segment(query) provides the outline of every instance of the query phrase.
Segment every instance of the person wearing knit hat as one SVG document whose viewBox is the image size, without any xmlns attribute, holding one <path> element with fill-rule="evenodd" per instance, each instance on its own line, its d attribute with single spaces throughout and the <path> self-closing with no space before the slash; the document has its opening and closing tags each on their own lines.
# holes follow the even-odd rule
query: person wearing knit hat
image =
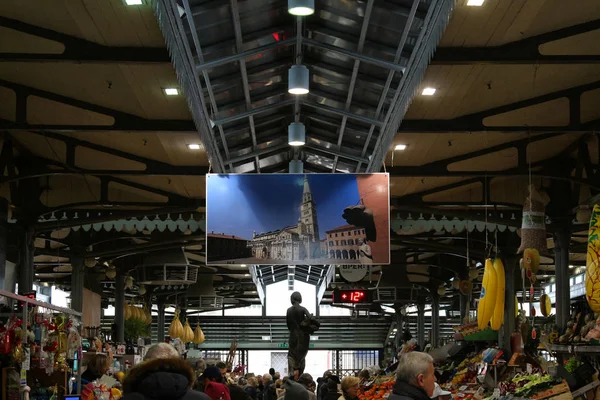
<svg viewBox="0 0 600 400">
<path fill-rule="evenodd" d="M 305 387 L 300 384 L 295 382 L 291 379 L 288 379 L 285 384 L 285 393 L 284 400 L 309 400 L 309 394 Z"/>
</svg>

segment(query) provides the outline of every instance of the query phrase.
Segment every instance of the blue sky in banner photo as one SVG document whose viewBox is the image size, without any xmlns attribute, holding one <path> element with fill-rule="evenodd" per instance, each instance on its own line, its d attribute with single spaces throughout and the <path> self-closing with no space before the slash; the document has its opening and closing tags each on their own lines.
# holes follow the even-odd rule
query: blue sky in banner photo
<svg viewBox="0 0 600 400">
<path fill-rule="evenodd" d="M 302 199 L 304 175 L 280 174 L 243 174 L 239 175 L 207 175 L 207 232 L 222 233 L 251 240 L 253 231 L 258 234 L 297 224 L 300 213 L 300 207 Z M 313 199 L 316 205 L 320 237 L 324 240 L 326 231 L 347 224 L 341 215 L 345 207 L 359 204 L 360 197 L 355 175 L 349 174 L 308 174 L 308 179 Z"/>
</svg>

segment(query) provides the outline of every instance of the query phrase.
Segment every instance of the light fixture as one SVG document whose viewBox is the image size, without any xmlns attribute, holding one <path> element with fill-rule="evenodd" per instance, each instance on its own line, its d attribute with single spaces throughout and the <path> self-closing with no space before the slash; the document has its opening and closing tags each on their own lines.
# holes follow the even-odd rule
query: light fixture
<svg viewBox="0 0 600 400">
<path fill-rule="evenodd" d="M 262 336 L 262 340 L 265 341 L 269 341 L 271 340 L 271 336 Z"/>
<path fill-rule="evenodd" d="M 404 151 L 407 147 L 407 145 L 405 144 L 397 144 L 394 148 L 395 151 Z"/>
<path fill-rule="evenodd" d="M 446 289 L 444 285 L 440 285 L 437 291 L 438 295 L 442 296 L 446 293 Z"/>
<path fill-rule="evenodd" d="M 91 268 L 95 267 L 95 266 L 97 263 L 95 259 L 93 258 L 86 258 L 84 261 L 86 267 Z"/>
<path fill-rule="evenodd" d="M 436 90 L 435 88 L 427 87 L 423 89 L 422 94 L 422 95 L 427 96 L 431 96 L 435 94 Z"/>
<path fill-rule="evenodd" d="M 288 93 L 296 95 L 303 95 L 309 93 L 309 71 L 307 67 L 303 65 L 293 65 L 288 72 Z"/>
<path fill-rule="evenodd" d="M 302 161 L 298 160 L 291 160 L 289 163 L 289 173 L 294 174 L 299 174 L 303 173 L 303 165 Z"/>
<path fill-rule="evenodd" d="M 140 5 L 144 4 L 143 3 L 143 0 L 125 0 L 125 4 L 129 6 Z"/>
<path fill-rule="evenodd" d="M 195 144 L 189 144 L 187 145 L 188 149 L 193 150 L 199 150 L 201 149 L 201 145 L 199 144 L 197 144 L 193 143 Z"/>
<path fill-rule="evenodd" d="M 288 127 L 288 144 L 291 146 L 301 146 L 305 144 L 305 127 L 303 123 L 292 122 Z"/>
<path fill-rule="evenodd" d="M 248 265 L 244 264 L 239 265 L 242 267 L 246 267 Z"/>
<path fill-rule="evenodd" d="M 314 12 L 315 4 L 314 0 L 288 0 L 288 12 L 293 15 L 300 16 L 305 16 L 312 15 Z"/>
<path fill-rule="evenodd" d="M 140 295 L 144 295 L 146 292 L 147 291 L 145 285 L 139 285 L 138 290 L 138 294 Z"/>
<path fill-rule="evenodd" d="M 175 88 L 164 88 L 164 93 L 168 96 L 174 96 L 179 95 L 179 89 Z"/>
<path fill-rule="evenodd" d="M 482 6 L 485 0 L 467 0 L 467 6 Z"/>
<path fill-rule="evenodd" d="M 126 279 L 125 283 L 125 287 L 128 289 L 132 288 L 134 281 L 133 277 L 129 276 Z"/>
</svg>

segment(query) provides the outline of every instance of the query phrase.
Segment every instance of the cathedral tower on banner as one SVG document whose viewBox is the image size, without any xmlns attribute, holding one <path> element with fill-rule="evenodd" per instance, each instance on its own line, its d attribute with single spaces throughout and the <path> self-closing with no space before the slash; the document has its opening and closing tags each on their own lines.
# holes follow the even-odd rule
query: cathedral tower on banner
<svg viewBox="0 0 600 400">
<path fill-rule="evenodd" d="M 306 253 L 311 258 L 315 258 L 319 256 L 320 246 L 320 240 L 318 223 L 316 206 L 313 200 L 307 176 L 305 174 L 304 178 L 302 199 L 301 208 L 301 212 L 298 223 L 298 233 L 308 239 L 306 245 Z"/>
</svg>

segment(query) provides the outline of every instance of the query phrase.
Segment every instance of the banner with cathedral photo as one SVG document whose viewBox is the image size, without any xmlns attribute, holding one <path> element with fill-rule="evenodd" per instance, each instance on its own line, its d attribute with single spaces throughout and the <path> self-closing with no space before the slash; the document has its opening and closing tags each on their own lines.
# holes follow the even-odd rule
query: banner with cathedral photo
<svg viewBox="0 0 600 400">
<path fill-rule="evenodd" d="M 213 265 L 224 264 L 298 265 L 315 264 L 390 264 L 389 175 L 382 173 L 370 174 L 206 174 L 206 262 Z"/>
</svg>

